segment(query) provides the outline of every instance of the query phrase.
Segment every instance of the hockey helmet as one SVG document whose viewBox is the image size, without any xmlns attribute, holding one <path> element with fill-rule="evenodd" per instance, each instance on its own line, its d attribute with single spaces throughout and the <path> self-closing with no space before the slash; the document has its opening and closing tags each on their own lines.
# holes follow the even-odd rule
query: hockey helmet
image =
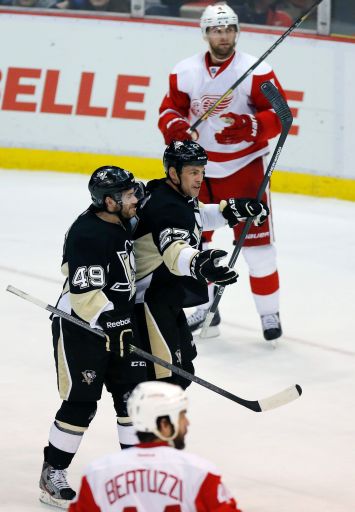
<svg viewBox="0 0 355 512">
<path fill-rule="evenodd" d="M 212 27 L 221 26 L 236 25 L 237 30 L 239 33 L 239 21 L 238 16 L 233 10 L 233 9 L 226 4 L 214 4 L 206 7 L 202 14 L 200 21 L 200 25 L 204 39 L 206 39 L 207 28 Z"/>
<path fill-rule="evenodd" d="M 206 153 L 202 146 L 195 142 L 190 140 L 186 140 L 184 141 L 172 141 L 165 150 L 163 157 L 163 163 L 167 177 L 168 175 L 169 167 L 174 167 L 179 175 L 184 165 L 201 165 L 206 166 L 208 158 Z"/>
<path fill-rule="evenodd" d="M 139 432 L 152 433 L 162 440 L 171 440 L 177 437 L 179 430 L 179 414 L 187 409 L 188 401 L 185 391 L 179 386 L 163 382 L 155 381 L 147 381 L 137 385 L 128 399 L 127 406 L 128 413 L 136 430 Z M 158 429 L 157 421 L 159 417 L 163 417 L 168 416 L 174 428 L 174 432 L 169 438 L 165 438 Z"/>
<path fill-rule="evenodd" d="M 91 195 L 93 205 L 98 208 L 103 208 L 105 204 L 105 197 L 109 196 L 118 203 L 122 203 L 122 192 L 134 188 L 136 197 L 140 200 L 140 184 L 136 182 L 132 173 L 119 167 L 113 166 L 102 166 L 94 171 L 89 181 L 88 187 Z"/>
</svg>

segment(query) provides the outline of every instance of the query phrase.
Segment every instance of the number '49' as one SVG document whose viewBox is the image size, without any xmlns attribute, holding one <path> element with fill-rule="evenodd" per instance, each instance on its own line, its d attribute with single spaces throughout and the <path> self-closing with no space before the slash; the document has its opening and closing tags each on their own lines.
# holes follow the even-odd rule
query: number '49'
<svg viewBox="0 0 355 512">
<path fill-rule="evenodd" d="M 78 286 L 82 289 L 87 288 L 91 285 L 92 286 L 98 286 L 103 287 L 105 283 L 104 271 L 102 267 L 97 265 L 94 265 L 87 268 L 86 266 L 78 267 L 73 277 L 72 282 L 73 286 Z"/>
</svg>

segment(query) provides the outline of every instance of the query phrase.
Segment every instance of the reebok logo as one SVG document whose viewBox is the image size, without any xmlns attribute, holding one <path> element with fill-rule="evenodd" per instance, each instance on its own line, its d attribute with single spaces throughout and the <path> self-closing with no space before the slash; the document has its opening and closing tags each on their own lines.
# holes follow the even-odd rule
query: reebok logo
<svg viewBox="0 0 355 512">
<path fill-rule="evenodd" d="M 129 324 L 130 323 L 130 319 L 128 318 L 124 320 L 120 320 L 113 322 L 107 322 L 107 328 L 112 328 L 124 326 Z"/>
</svg>

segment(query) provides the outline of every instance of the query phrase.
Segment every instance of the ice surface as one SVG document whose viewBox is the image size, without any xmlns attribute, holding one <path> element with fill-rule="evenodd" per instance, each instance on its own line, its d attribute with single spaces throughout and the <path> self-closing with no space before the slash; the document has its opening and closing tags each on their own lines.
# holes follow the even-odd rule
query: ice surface
<svg viewBox="0 0 355 512">
<path fill-rule="evenodd" d="M 249 289 L 246 267 L 241 257 L 236 264 L 240 274 L 238 283 L 227 289 L 221 303 L 222 325 L 220 338 L 198 342 L 197 375 L 246 399 L 260 399 L 297 383 L 303 387 L 303 397 L 288 405 L 266 413 L 254 413 L 195 384 L 189 388 L 191 424 L 186 448 L 216 462 L 244 512 L 352 512 L 355 508 L 355 270 L 355 203 L 291 195 L 274 194 L 273 199 L 281 288 L 281 316 L 285 335 L 274 350 L 262 338 L 259 321 Z M 57 394 L 48 312 L 4 291 L 11 284 L 54 305 L 62 285 L 60 268 L 63 237 L 74 218 L 88 206 L 87 176 L 47 173 L 0 171 L 0 229 L 1 385 L 1 422 L 0 510 L 8 512 L 40 511 L 47 508 L 38 502 L 38 482 L 42 459 L 42 449 L 46 442 L 50 425 L 60 402 Z M 96 416 L 69 471 L 69 481 L 77 489 L 83 468 L 93 458 L 118 448 L 114 413 L 110 398 L 105 392 Z M 214 244 L 224 248 L 231 248 L 231 233 L 227 228 L 216 233 Z"/>
</svg>

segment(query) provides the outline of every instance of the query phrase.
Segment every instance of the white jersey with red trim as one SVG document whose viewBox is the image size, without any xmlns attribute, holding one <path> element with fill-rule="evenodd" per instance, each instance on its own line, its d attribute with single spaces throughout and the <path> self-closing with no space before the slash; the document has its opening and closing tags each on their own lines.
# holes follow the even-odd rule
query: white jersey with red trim
<svg viewBox="0 0 355 512">
<path fill-rule="evenodd" d="M 218 512 L 240 512 L 235 501 L 221 481 L 220 473 L 210 462 L 198 456 L 184 452 L 171 447 L 166 443 L 143 443 L 134 447 L 101 458 L 91 464 L 83 476 L 80 491 L 75 501 L 70 504 L 68 512 Z"/>
<path fill-rule="evenodd" d="M 208 153 L 209 160 L 206 169 L 206 177 L 224 177 L 232 174 L 260 156 L 268 153 L 268 139 L 275 137 L 280 133 L 281 125 L 277 116 L 260 90 L 260 86 L 265 81 L 270 79 L 285 97 L 284 92 L 272 69 L 266 62 L 262 62 L 230 95 L 226 97 L 210 116 L 198 126 L 199 137 L 198 141 Z M 220 67 L 211 65 L 209 52 L 195 55 L 182 61 L 175 66 L 169 78 L 169 91 L 163 100 L 160 109 L 159 127 L 164 136 L 170 125 L 181 118 L 189 121 L 191 125 L 205 113 L 226 91 L 237 80 L 256 62 L 256 58 L 248 54 L 237 51 Z M 260 137 L 254 142 L 243 142 L 236 144 L 219 144 L 215 138 L 215 134 L 223 129 L 226 125 L 219 115 L 231 112 L 238 114 L 250 114 L 255 115 L 261 127 Z"/>
</svg>

